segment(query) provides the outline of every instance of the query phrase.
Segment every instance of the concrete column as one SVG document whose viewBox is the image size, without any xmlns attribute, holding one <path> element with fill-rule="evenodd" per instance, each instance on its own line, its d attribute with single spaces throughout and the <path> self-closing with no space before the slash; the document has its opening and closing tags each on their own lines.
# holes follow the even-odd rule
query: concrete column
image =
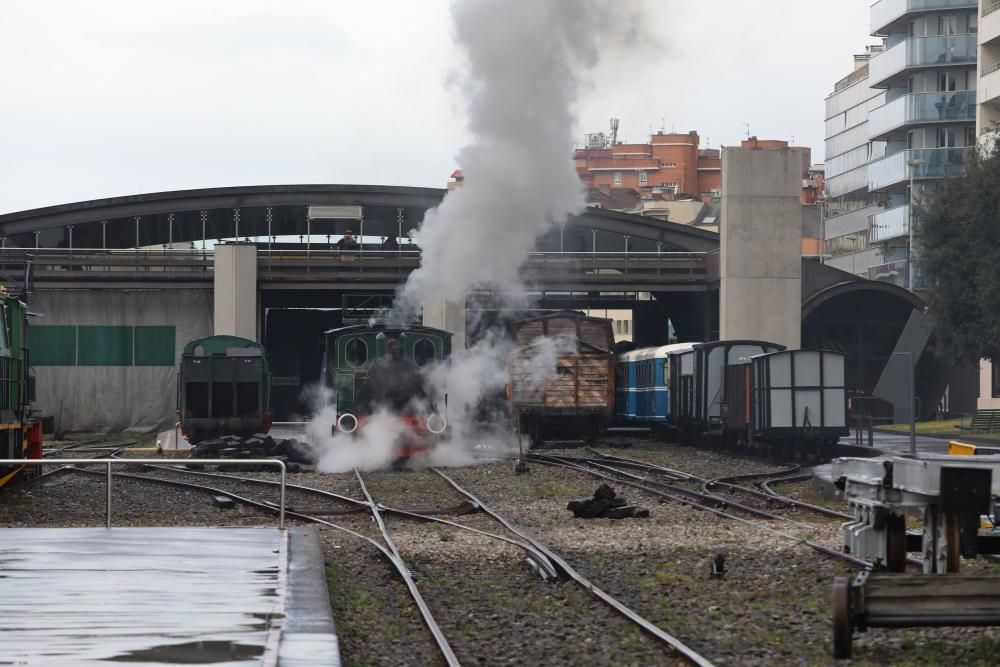
<svg viewBox="0 0 1000 667">
<path fill-rule="evenodd" d="M 803 149 L 797 148 L 725 148 L 722 154 L 722 210 L 720 232 L 720 339 L 725 340 L 747 339 L 772 341 L 794 349 L 801 347 L 801 202 Z"/>
<path fill-rule="evenodd" d="M 452 343 L 452 353 L 465 349 L 465 332 L 466 328 L 465 315 L 465 303 L 464 298 L 461 302 L 435 300 L 423 304 L 423 325 L 448 331 L 453 334 Z"/>
<path fill-rule="evenodd" d="M 258 319 L 257 253 L 255 246 L 250 244 L 217 244 L 214 253 L 214 335 L 232 335 L 258 341 L 257 323 Z"/>
</svg>

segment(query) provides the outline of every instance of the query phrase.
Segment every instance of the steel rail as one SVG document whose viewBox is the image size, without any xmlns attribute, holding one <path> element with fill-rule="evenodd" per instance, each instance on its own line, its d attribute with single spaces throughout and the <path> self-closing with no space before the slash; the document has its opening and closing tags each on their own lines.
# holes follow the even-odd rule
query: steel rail
<svg viewBox="0 0 1000 667">
<path fill-rule="evenodd" d="M 804 474 L 789 477 L 763 481 L 759 483 L 760 488 L 773 497 L 785 501 L 790 501 L 796 505 L 817 513 L 834 518 L 839 518 L 853 521 L 855 517 L 849 514 L 782 495 L 773 490 L 770 485 L 774 484 L 806 481 L 814 477 L 810 474 Z"/>
<path fill-rule="evenodd" d="M 398 568 L 419 608 L 425 623 L 432 634 L 446 662 L 451 666 L 458 667 L 460 664 L 445 636 L 436 622 L 430 610 L 416 586 L 411 574 L 390 535 L 382 519 L 380 511 L 369 491 L 359 471 L 355 467 L 354 472 L 376 523 L 388 548 L 398 563 Z"/>
<path fill-rule="evenodd" d="M 558 572 L 552 563 L 540 552 L 527 543 L 445 519 L 437 516 L 445 512 L 464 514 L 481 511 L 480 507 L 474 503 L 464 502 L 460 505 L 442 510 L 408 510 L 391 507 L 379 504 L 379 508 L 386 512 L 427 522 L 435 522 L 465 530 L 511 544 L 525 551 L 529 559 L 539 571 L 544 579 L 554 579 L 558 577 Z M 279 483 L 269 480 L 262 480 L 231 475 L 188 470 L 172 466 L 156 465 L 147 465 L 146 467 L 177 473 L 225 479 L 241 483 L 263 485 L 276 485 Z M 321 489 L 288 483 L 287 488 L 356 505 L 355 509 L 339 511 L 338 514 L 354 513 L 361 510 L 368 511 L 369 503 Z"/>
<path fill-rule="evenodd" d="M 791 541 L 807 546 L 818 552 L 865 569 L 874 569 L 874 564 L 843 553 L 831 548 L 750 520 L 721 510 L 694 502 L 682 497 L 644 486 L 638 483 L 622 480 L 592 469 L 557 461 L 538 460 L 540 464 L 568 468 L 595 477 L 604 479 L 635 488 L 655 496 L 666 498 L 727 519 L 737 521 Z"/>
<path fill-rule="evenodd" d="M 539 541 L 514 526 L 487 506 L 478 498 L 456 483 L 453 479 L 437 468 L 431 469 L 444 479 L 457 491 L 473 502 L 478 504 L 486 513 L 500 521 L 503 525 L 542 552 L 570 578 L 648 633 L 666 644 L 689 663 L 698 667 L 713 667 L 713 663 L 687 646 L 677 638 L 663 630 L 631 609 L 612 596 L 596 586 L 573 568 L 563 559 Z"/>
<path fill-rule="evenodd" d="M 676 476 L 688 481 L 703 481 L 706 479 L 682 471 L 634 459 L 607 454 L 591 448 L 587 448 L 587 450 L 599 457 L 605 459 L 613 460 L 641 466 L 648 469 L 659 471 L 666 474 Z"/>
<path fill-rule="evenodd" d="M 781 521 L 801 526 L 814 531 L 817 526 L 801 522 L 724 498 L 715 494 L 691 490 L 671 484 L 641 477 L 586 458 L 563 457 L 535 454 L 532 457 L 542 457 L 579 464 L 584 463 L 613 474 L 623 476 L 641 483 L 661 487 L 676 494 L 684 495 L 693 501 L 710 501 L 734 508 L 745 513 L 762 518 Z"/>
</svg>

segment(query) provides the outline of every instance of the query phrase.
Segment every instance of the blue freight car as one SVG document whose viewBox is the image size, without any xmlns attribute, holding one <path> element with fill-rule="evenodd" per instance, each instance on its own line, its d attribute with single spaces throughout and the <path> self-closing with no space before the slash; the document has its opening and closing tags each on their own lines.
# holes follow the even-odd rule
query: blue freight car
<svg viewBox="0 0 1000 667">
<path fill-rule="evenodd" d="M 638 423 L 663 424 L 670 423 L 670 366 L 676 355 L 691 350 L 695 343 L 679 343 L 664 346 L 638 349 L 619 355 L 617 367 L 616 416 L 620 423 Z"/>
</svg>

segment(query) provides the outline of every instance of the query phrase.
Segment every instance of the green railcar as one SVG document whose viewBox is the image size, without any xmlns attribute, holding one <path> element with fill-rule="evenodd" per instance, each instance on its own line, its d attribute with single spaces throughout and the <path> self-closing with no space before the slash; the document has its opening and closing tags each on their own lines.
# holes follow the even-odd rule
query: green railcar
<svg viewBox="0 0 1000 667">
<path fill-rule="evenodd" d="M 349 413 L 361 416 L 368 415 L 380 404 L 388 403 L 390 408 L 402 408 L 414 398 L 412 394 L 423 390 L 418 371 L 429 364 L 447 359 L 450 355 L 452 334 L 447 331 L 425 326 L 397 327 L 378 324 L 349 326 L 325 332 L 323 371 L 324 384 L 334 392 L 338 414 Z M 371 386 L 369 372 L 375 363 L 386 356 L 389 345 L 398 345 L 402 359 L 392 382 L 379 382 L 380 386 Z"/>
<path fill-rule="evenodd" d="M 186 344 L 181 357 L 177 388 L 178 415 L 183 433 L 192 444 L 223 435 L 247 436 L 271 430 L 270 395 L 271 375 L 264 347 L 255 341 L 235 336 L 220 335 L 193 340 Z"/>
<path fill-rule="evenodd" d="M 30 375 L 27 335 L 28 319 L 27 306 L 16 296 L 0 290 L 0 458 L 11 459 L 36 458 L 41 456 L 41 425 L 30 420 L 29 403 L 33 398 L 32 379 Z M 0 486 L 4 485 L 20 473 L 24 466 L 0 466 Z"/>
</svg>

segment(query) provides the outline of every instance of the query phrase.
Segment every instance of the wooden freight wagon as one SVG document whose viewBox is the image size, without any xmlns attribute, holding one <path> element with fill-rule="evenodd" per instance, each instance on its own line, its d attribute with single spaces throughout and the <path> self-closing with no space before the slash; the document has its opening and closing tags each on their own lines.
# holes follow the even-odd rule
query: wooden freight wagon
<svg viewBox="0 0 1000 667">
<path fill-rule="evenodd" d="M 573 311 L 557 312 L 516 322 L 510 328 L 516 348 L 509 361 L 509 377 L 507 395 L 512 414 L 518 422 L 521 432 L 529 436 L 533 444 L 539 444 L 543 437 L 568 438 L 583 436 L 588 439 L 596 439 L 606 428 L 614 415 L 614 370 L 613 335 L 610 320 L 590 317 Z"/>
</svg>

